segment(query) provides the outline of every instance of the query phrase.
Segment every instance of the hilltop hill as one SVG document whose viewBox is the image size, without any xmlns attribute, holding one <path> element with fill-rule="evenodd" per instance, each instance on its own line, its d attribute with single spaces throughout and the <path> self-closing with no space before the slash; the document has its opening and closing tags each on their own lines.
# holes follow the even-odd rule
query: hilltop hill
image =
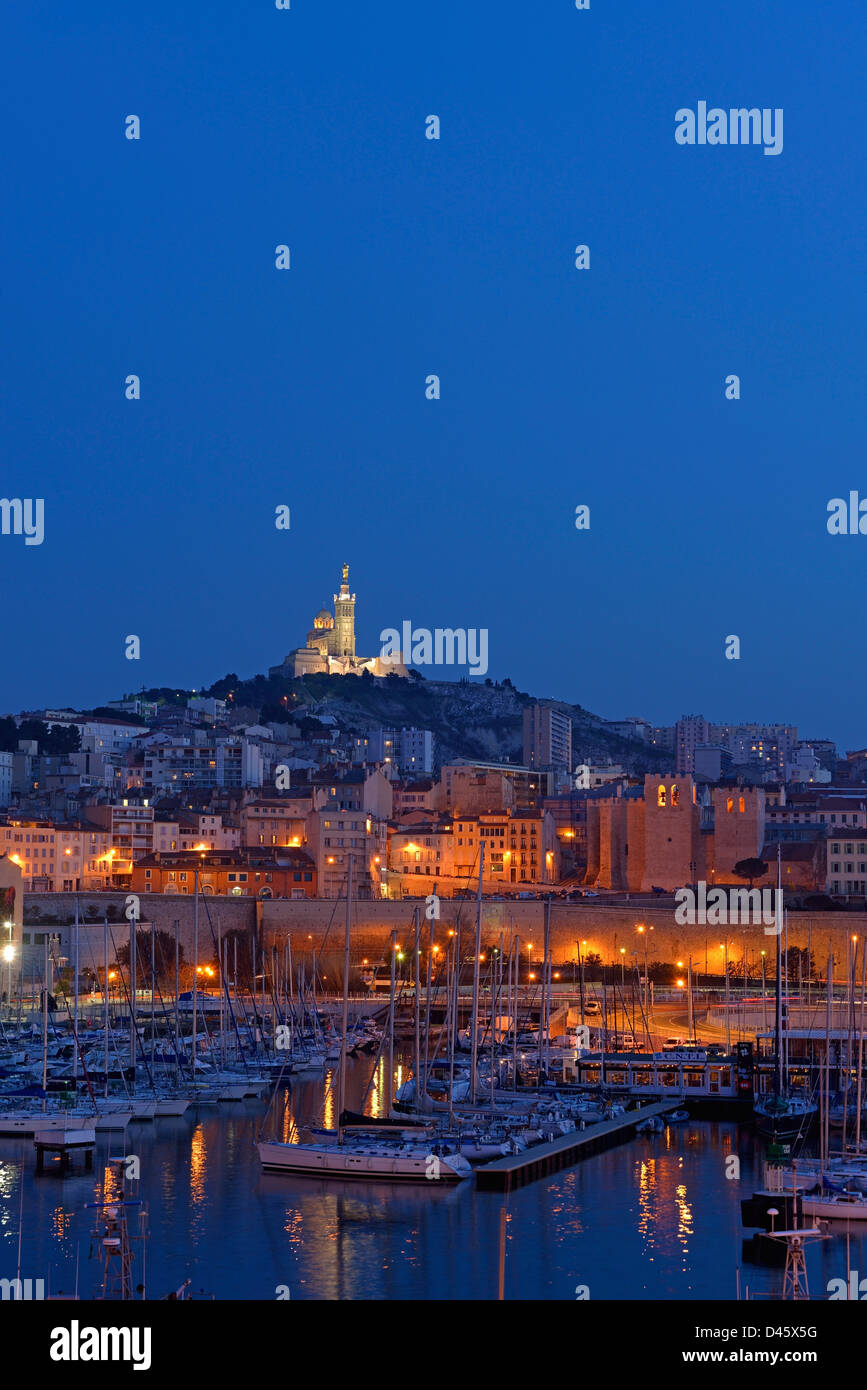
<svg viewBox="0 0 867 1390">
<path fill-rule="evenodd" d="M 251 709 L 260 720 L 284 720 L 301 711 L 333 715 L 342 731 L 358 736 L 374 728 L 418 727 L 432 730 L 438 737 L 441 761 L 460 756 L 488 761 L 522 761 L 522 709 L 539 698 L 516 690 L 508 679 L 500 683 L 470 679 L 454 682 L 427 680 L 414 672 L 409 678 L 312 675 L 297 679 L 259 676 L 244 680 L 231 673 L 199 694 L 231 699 L 233 707 Z M 609 730 L 605 720 L 579 706 L 559 701 L 546 701 L 570 716 L 573 723 L 573 762 L 614 760 L 633 773 L 660 770 L 671 760 L 639 740 L 627 739 Z"/>
</svg>

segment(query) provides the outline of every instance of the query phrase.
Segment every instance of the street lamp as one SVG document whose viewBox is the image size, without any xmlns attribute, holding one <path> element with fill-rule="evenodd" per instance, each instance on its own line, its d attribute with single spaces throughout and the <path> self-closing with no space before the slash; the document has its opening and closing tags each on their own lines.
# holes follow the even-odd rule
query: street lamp
<svg viewBox="0 0 867 1390">
<path fill-rule="evenodd" d="M 649 1009 L 648 956 L 648 932 L 644 924 L 639 924 L 636 929 L 643 939 L 644 947 L 644 1008 L 645 1016 L 647 1017 Z"/>
</svg>

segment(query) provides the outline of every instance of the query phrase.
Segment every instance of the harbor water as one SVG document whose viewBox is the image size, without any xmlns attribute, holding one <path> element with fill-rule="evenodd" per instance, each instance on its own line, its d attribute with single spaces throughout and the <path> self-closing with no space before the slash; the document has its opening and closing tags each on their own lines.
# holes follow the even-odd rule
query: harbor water
<svg viewBox="0 0 867 1390">
<path fill-rule="evenodd" d="M 225 1299 L 485 1300 L 498 1298 L 501 1214 L 505 1208 L 505 1299 L 735 1300 L 739 1265 L 742 1294 L 773 1296 L 779 1292 L 782 1272 L 742 1263 L 741 1201 L 761 1186 L 762 1150 L 750 1127 L 733 1121 L 690 1120 L 653 1135 L 639 1136 L 505 1196 L 476 1190 L 472 1181 L 449 1187 L 309 1179 L 262 1172 L 254 1141 L 260 1136 L 288 1138 L 293 1124 L 334 1124 L 333 1072 L 279 1090 L 269 1112 L 267 1100 L 224 1104 L 128 1127 L 125 1135 L 98 1135 L 92 1174 L 79 1158 L 71 1174 L 35 1176 L 33 1140 L 0 1138 L 0 1278 L 44 1279 L 47 1292 L 94 1297 L 102 1280 L 91 1203 L 102 1200 L 107 1156 L 137 1156 L 141 1178 L 126 1193 L 147 1203 L 149 1232 L 143 1265 L 137 1255 L 134 1276 L 149 1298 L 162 1298 L 189 1279 L 192 1296 Z M 854 1222 L 848 1247 L 845 1230 L 809 1248 L 808 1270 L 811 1297 L 826 1298 L 828 1281 L 867 1268 L 867 1238 Z M 348 1104 L 360 1107 L 374 1063 L 368 1058 L 349 1065 Z M 381 1065 L 366 1109 L 375 1115 L 381 1091 Z M 24 1184 L 20 1263 L 18 1234 Z"/>
</svg>

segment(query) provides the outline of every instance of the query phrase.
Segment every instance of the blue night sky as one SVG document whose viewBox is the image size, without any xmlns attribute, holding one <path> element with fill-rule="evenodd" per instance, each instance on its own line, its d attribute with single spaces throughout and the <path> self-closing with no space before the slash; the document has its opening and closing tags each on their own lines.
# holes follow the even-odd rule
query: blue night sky
<svg viewBox="0 0 867 1390">
<path fill-rule="evenodd" d="M 0 536 L 6 660 L 0 669 L 0 709 L 103 702 L 144 685 L 202 686 L 230 671 L 262 672 L 299 644 L 347 560 L 358 601 L 358 651 L 373 655 L 384 626 L 487 627 L 492 677 L 617 718 L 634 713 L 665 724 L 690 711 L 718 720 L 785 720 L 851 748 L 867 742 L 857 691 L 867 676 L 859 619 L 867 538 L 829 536 L 827 501 L 863 488 L 865 129 L 863 3 L 801 1 L 594 0 L 584 13 L 569 0 L 296 1 L 283 13 L 269 0 L 60 4 L 29 0 L 6 16 L 3 63 L 4 163 L 2 332 L 3 496 L 45 498 L 45 543 Z M 707 105 L 784 108 L 784 152 L 770 158 L 758 147 L 676 145 L 675 110 Z M 124 636 L 141 636 L 142 661 L 124 660 Z M 127 374 L 141 375 L 142 400 L 123 398 Z M 724 660 L 726 635 L 741 636 L 742 660 Z M 591 270 L 574 269 L 576 244 L 590 244 Z M 741 400 L 724 400 L 727 374 L 741 376 Z M 427 374 L 441 376 L 442 400 L 425 400 Z M 277 244 L 291 246 L 291 271 L 274 268 Z M 591 530 L 574 529 L 577 504 L 591 506 Z M 141 141 L 123 138 L 129 113 L 141 117 Z M 427 115 L 441 117 L 441 141 L 424 139 Z M 274 528 L 279 503 L 291 506 L 291 531 Z"/>
</svg>

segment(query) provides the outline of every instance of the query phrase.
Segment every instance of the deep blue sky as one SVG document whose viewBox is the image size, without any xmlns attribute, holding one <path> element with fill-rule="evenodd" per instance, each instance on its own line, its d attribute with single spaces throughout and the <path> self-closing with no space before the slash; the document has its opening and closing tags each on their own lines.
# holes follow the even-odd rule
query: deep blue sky
<svg viewBox="0 0 867 1390">
<path fill-rule="evenodd" d="M 4 172 L 2 331 L 3 495 L 45 498 L 47 535 L 41 548 L 0 536 L 6 660 L 0 669 L 0 708 L 104 701 L 143 683 L 201 685 L 233 670 L 251 676 L 296 647 L 349 561 L 363 655 L 388 625 L 488 627 L 491 676 L 616 717 L 785 720 L 851 748 L 867 743 L 860 692 L 867 675 L 861 616 L 867 538 L 827 535 L 827 500 L 867 485 L 864 457 L 865 38 L 863 2 L 594 0 L 586 13 L 567 0 L 297 1 L 284 13 L 265 0 L 63 5 L 30 0 L 6 16 L 2 77 Z M 784 108 L 784 153 L 769 158 L 757 147 L 678 147 L 674 111 L 704 99 L 711 105 Z M 142 401 L 124 400 L 124 377 L 142 375 Z M 141 635 L 142 661 L 124 660 L 124 636 Z M 573 269 L 575 244 L 591 245 L 591 271 Z M 292 531 L 274 529 L 274 507 L 291 505 Z M 591 531 L 574 530 L 576 504 L 591 505 Z M 442 376 L 442 400 L 425 400 L 426 374 Z M 724 378 L 741 375 L 742 400 L 724 400 Z M 742 637 L 742 660 L 723 659 L 728 633 Z M 274 247 L 291 246 L 292 270 L 274 269 Z M 142 119 L 140 142 L 123 138 L 128 113 Z M 423 138 L 429 113 L 443 122 L 439 143 Z"/>
</svg>

